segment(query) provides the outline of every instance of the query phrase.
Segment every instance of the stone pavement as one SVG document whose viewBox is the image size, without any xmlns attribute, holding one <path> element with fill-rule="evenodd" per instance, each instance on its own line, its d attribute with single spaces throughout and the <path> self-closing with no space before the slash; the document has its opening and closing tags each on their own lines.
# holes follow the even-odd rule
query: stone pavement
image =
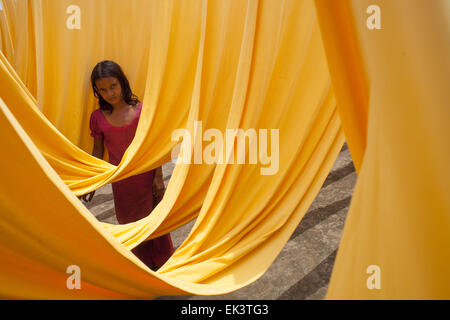
<svg viewBox="0 0 450 320">
<path fill-rule="evenodd" d="M 225 295 L 207 296 L 168 296 L 157 298 L 166 300 L 171 299 L 204 300 L 209 299 L 250 300 L 270 300 L 281 299 L 286 300 L 325 299 L 327 289 L 346 216 L 356 180 L 356 174 L 350 154 L 346 144 L 345 144 L 319 193 L 306 214 L 274 262 L 262 277 L 253 283 L 241 289 Z M 97 191 L 91 203 L 85 205 L 101 221 L 117 224 L 115 216 L 113 198 L 111 186 L 107 185 Z M 171 232 L 173 242 L 176 249 L 184 241 L 195 221 L 191 222 L 180 228 Z M 167 186 L 173 169 L 173 163 L 167 163 L 163 168 L 164 181 Z"/>
</svg>

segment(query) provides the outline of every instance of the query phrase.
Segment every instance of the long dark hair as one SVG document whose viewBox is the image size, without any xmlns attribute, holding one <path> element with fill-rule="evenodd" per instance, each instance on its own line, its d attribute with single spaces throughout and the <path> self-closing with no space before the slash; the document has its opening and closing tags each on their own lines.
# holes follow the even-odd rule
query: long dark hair
<svg viewBox="0 0 450 320">
<path fill-rule="evenodd" d="M 138 98 L 132 91 L 130 87 L 129 82 L 122 70 L 120 66 L 116 62 L 105 60 L 98 63 L 94 68 L 91 74 L 91 82 L 94 94 L 95 97 L 99 99 L 99 103 L 100 109 L 108 111 L 112 114 L 113 108 L 106 100 L 104 100 L 97 90 L 96 85 L 96 81 L 102 78 L 108 77 L 112 77 L 116 78 L 120 82 L 121 88 L 122 97 L 127 104 L 134 105 L 138 104 L 140 102 Z"/>
</svg>

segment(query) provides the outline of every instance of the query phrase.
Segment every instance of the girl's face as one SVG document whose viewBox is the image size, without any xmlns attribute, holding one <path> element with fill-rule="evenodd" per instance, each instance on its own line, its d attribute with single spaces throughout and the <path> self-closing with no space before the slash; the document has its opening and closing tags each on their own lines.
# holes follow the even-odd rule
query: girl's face
<svg viewBox="0 0 450 320">
<path fill-rule="evenodd" d="M 117 104 L 122 99 L 121 92 L 121 87 L 120 83 L 118 79 L 114 77 L 105 77 L 99 79 L 95 82 L 98 93 L 102 96 L 102 98 L 112 105 Z"/>
</svg>

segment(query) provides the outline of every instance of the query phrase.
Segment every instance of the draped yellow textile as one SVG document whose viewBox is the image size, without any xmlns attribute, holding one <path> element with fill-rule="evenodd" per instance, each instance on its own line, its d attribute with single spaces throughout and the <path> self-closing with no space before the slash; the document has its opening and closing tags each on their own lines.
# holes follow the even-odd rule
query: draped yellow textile
<svg viewBox="0 0 450 320">
<path fill-rule="evenodd" d="M 450 168 L 450 92 L 449 88 L 450 62 L 450 48 L 448 44 L 450 37 L 450 6 L 448 1 L 414 1 L 406 0 L 384 1 L 355 0 L 346 2 L 316 0 L 316 6 L 331 73 L 336 73 L 333 83 L 339 107 L 343 102 L 347 113 L 358 106 L 350 90 L 361 87 L 362 73 L 366 73 L 366 91 L 357 95 L 367 98 L 368 115 L 366 148 L 327 293 L 327 299 L 450 299 Z M 358 46 L 360 71 L 350 70 L 341 78 L 342 67 L 334 65 L 341 61 L 342 52 L 338 52 L 336 42 L 342 39 Z M 381 29 L 368 29 L 367 22 L 374 13 L 369 7 L 378 4 Z M 335 21 L 345 21 L 354 28 L 333 27 Z M 347 137 L 361 129 L 355 126 L 347 133 L 343 124 Z M 373 288 L 377 276 L 380 288 Z M 349 119 L 346 124 L 351 126 L 353 120 Z M 355 49 L 349 45 L 348 51 Z"/>
<path fill-rule="evenodd" d="M 317 23 L 314 18 L 314 4 L 310 1 L 237 1 L 152 1 L 143 3 L 150 6 L 152 15 L 147 77 L 145 81 L 144 108 L 136 137 L 118 168 L 87 155 L 56 129 L 64 130 L 64 121 L 58 123 L 51 114 L 84 110 L 80 105 L 70 106 L 56 102 L 37 103 L 6 59 L 2 59 L 2 103 L 3 123 L 8 124 L 5 145 L 17 145 L 10 157 L 4 158 L 1 167 L 9 177 L 2 186 L 2 222 L 5 238 L 18 240 L 1 243 L 7 264 L 1 266 L 4 277 L 11 270 L 41 270 L 40 275 L 16 273 L 1 287 L 3 297 L 62 297 L 89 298 L 152 297 L 163 294 L 218 294 L 235 290 L 257 279 L 269 266 L 290 236 L 314 198 L 332 165 L 343 142 Z M 202 120 L 203 129 L 280 129 L 279 166 L 275 175 L 261 175 L 264 164 L 177 164 L 164 199 L 149 217 L 125 226 L 113 226 L 97 222 L 63 183 L 79 194 L 134 173 L 149 169 L 168 159 L 175 142 L 169 141 L 174 128 L 186 128 L 193 134 L 200 134 L 193 120 Z M 154 274 L 127 251 L 147 238 L 177 227 L 198 215 L 197 221 L 189 237 L 162 269 Z M 83 271 L 81 291 L 71 292 L 65 286 L 65 269 L 73 263 Z M 51 15 L 52 2 L 39 1 L 30 3 L 35 11 Z M 38 99 L 44 99 L 50 80 L 38 74 Z M 38 61 L 52 58 L 41 52 L 53 50 L 36 44 Z M 44 27 L 37 31 L 36 39 L 45 38 L 45 25 L 50 20 L 35 16 Z M 47 72 L 55 77 L 70 74 L 73 66 L 66 61 L 65 71 Z M 52 278 L 45 290 L 30 292 L 29 287 L 42 285 L 46 278 Z M 69 86 L 63 90 L 81 94 L 82 85 Z M 120 9 L 119 3 L 108 2 L 112 11 Z M 15 174 L 24 163 L 31 162 L 20 174 Z M 24 193 L 28 193 L 30 201 L 19 202 Z M 102 13 L 102 2 L 98 2 L 96 9 Z M 33 177 L 33 185 L 27 184 L 27 177 Z M 88 2 L 78 1 L 81 8 Z"/>
<path fill-rule="evenodd" d="M 341 120 L 359 176 L 327 298 L 448 298 L 449 230 L 449 156 L 449 94 L 444 79 L 449 72 L 448 25 L 448 8 L 443 0 L 426 6 L 420 1 L 380 2 L 383 30 L 368 30 L 366 24 L 368 1 L 344 2 L 313 0 L 188 0 L 184 1 L 142 0 L 124 1 L 114 0 L 40 0 L 26 1 L 2 0 L 0 72 L 0 141 L 7 155 L 0 158 L 1 181 L 0 186 L 0 296 L 8 298 L 95 298 L 100 299 L 149 298 L 170 294 L 220 294 L 236 290 L 256 280 L 265 272 L 289 238 L 317 194 L 344 141 Z M 275 175 L 261 175 L 267 164 L 177 164 L 162 202 L 145 219 L 125 225 L 100 224 L 75 197 L 128 176 L 146 171 L 168 161 L 177 142 L 170 139 L 173 131 L 185 127 L 191 136 L 199 140 L 206 129 L 270 129 L 279 129 L 279 160 Z M 118 167 L 90 156 L 89 115 L 96 108 L 88 77 L 95 63 L 105 59 L 115 60 L 124 68 L 134 90 L 143 101 L 143 110 L 135 138 Z M 197 216 L 196 223 L 185 242 L 158 272 L 152 272 L 128 251 L 141 242 L 177 228 Z M 80 291 L 66 288 L 67 266 L 80 266 L 82 283 Z M 378 265 L 381 271 L 381 290 L 367 288 L 367 266 Z M 196 149 L 183 140 L 182 154 Z M 408 14 L 419 21 L 415 26 L 408 25 Z M 210 147 L 205 141 L 201 152 Z"/>
</svg>

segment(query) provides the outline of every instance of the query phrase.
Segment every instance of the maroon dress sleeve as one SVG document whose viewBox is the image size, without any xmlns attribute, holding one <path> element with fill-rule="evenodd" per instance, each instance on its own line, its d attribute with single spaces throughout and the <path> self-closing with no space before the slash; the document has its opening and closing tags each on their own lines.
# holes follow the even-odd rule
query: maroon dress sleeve
<svg viewBox="0 0 450 320">
<path fill-rule="evenodd" d="M 98 115 L 99 117 L 99 111 L 97 110 L 91 113 L 90 122 L 91 137 L 92 137 L 96 139 L 103 139 L 104 137 L 103 133 L 100 128 L 99 124 L 99 120 Z"/>
</svg>

